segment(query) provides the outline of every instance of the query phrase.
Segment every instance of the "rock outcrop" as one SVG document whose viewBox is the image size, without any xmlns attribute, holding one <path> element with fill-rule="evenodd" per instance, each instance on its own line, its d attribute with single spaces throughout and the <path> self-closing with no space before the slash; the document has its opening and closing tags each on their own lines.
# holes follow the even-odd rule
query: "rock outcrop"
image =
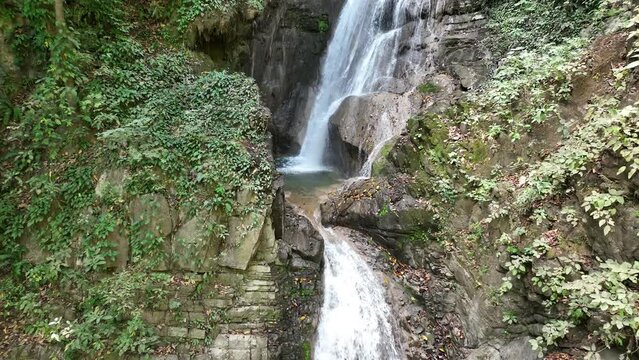
<svg viewBox="0 0 639 360">
<path fill-rule="evenodd" d="M 375 85 L 376 93 L 368 95 L 350 97 L 344 100 L 330 119 L 331 153 L 328 160 L 347 174 L 356 174 L 370 157 L 368 168 L 379 154 L 380 146 L 403 133 L 409 119 L 432 105 L 433 98 L 455 98 L 454 91 L 471 89 L 486 77 L 490 64 L 490 54 L 481 44 L 480 40 L 483 34 L 486 20 L 481 11 L 481 1 L 414 1 L 411 6 L 406 6 L 405 20 L 398 30 L 400 34 L 391 60 L 395 66 L 392 78 L 385 78 Z"/>
<path fill-rule="evenodd" d="M 426 309 L 436 313 L 433 322 L 450 331 L 447 335 L 455 339 L 447 348 L 448 358 L 504 360 L 509 359 L 534 360 L 539 354 L 532 350 L 529 341 L 545 334 L 544 326 L 555 316 L 547 306 L 548 293 L 535 286 L 535 271 L 545 267 L 561 269 L 561 262 L 576 256 L 584 274 L 592 273 L 600 258 L 633 263 L 638 258 L 636 248 L 639 225 L 637 215 L 637 176 L 630 178 L 618 172 L 627 163 L 612 150 L 603 151 L 572 176 L 562 180 L 561 186 L 551 198 L 537 198 L 533 205 L 519 209 L 514 201 L 531 180 L 530 172 L 566 145 L 575 133 L 557 134 L 562 125 L 555 117 L 535 126 L 517 142 L 503 136 L 493 141 L 467 139 L 473 135 L 465 123 L 456 122 L 455 108 L 445 111 L 459 93 L 454 91 L 427 104 L 428 113 L 410 121 L 406 133 L 401 134 L 379 162 L 380 168 L 372 179 L 355 181 L 333 195 L 321 206 L 324 224 L 344 226 L 364 232 L 413 269 L 427 272 L 417 292 Z M 614 91 L 608 88 L 612 64 L 620 63 L 623 34 L 612 34 L 595 41 L 584 57 L 586 73 L 574 77 L 572 95 L 558 106 L 558 113 L 573 120 L 577 129 L 595 121 L 587 117 L 591 97 L 607 96 Z M 471 42 L 454 40 L 446 51 L 452 59 L 468 59 L 462 73 L 448 66 L 457 78 L 456 85 L 463 90 L 473 88 L 485 70 L 483 54 L 473 52 Z M 600 220 L 583 209 L 587 199 L 594 191 L 623 194 L 623 203 L 614 210 L 615 227 L 607 236 Z M 519 254 L 536 238 L 549 242 L 549 255 L 525 265 L 529 274 L 518 279 L 512 276 L 512 263 L 518 257 L 508 255 L 508 250 Z M 586 332 L 602 327 L 597 316 L 574 326 L 578 329 L 557 350 L 582 358 Z M 484 198 L 474 193 L 477 177 L 497 179 Z M 462 7 L 441 11 L 442 18 L 462 20 L 464 15 L 455 12 L 469 10 Z M 438 158 L 438 154 L 450 154 L 455 150 L 465 152 L 465 164 L 451 164 L 455 157 Z M 512 277 L 514 290 L 508 295 L 496 295 L 507 277 Z M 628 102 L 636 102 L 636 94 L 632 91 L 621 95 Z M 484 20 L 476 13 L 466 20 L 481 24 Z M 618 349 L 604 352 L 611 358 L 618 356 Z M 492 169 L 499 169 L 501 177 L 490 174 Z M 512 242 L 504 245 L 502 237 L 510 237 Z M 413 209 L 421 216 L 410 216 Z M 446 147 L 451 143 L 462 144 L 455 147 Z M 452 50 L 461 45 L 465 51 Z M 561 164 L 555 168 L 560 169 L 569 165 Z M 346 128 L 344 138 L 350 137 Z"/>
<path fill-rule="evenodd" d="M 278 325 L 279 335 L 277 342 L 279 346 L 274 352 L 277 359 L 288 360 L 309 359 L 315 342 L 315 338 L 322 302 L 323 284 L 322 280 L 323 260 L 323 239 L 314 227 L 312 223 L 295 208 L 289 205 L 285 210 L 284 228 L 282 240 L 278 242 L 278 262 L 280 266 L 278 274 L 278 283 L 280 287 L 279 298 L 282 309 L 282 317 Z"/>
<path fill-rule="evenodd" d="M 306 124 L 305 119 L 309 110 L 310 102 L 314 96 L 314 87 L 318 81 L 322 57 L 344 0 L 326 0 L 316 1 L 294 0 L 277 0 L 269 2 L 263 14 L 257 20 L 251 46 L 251 54 L 244 67 L 244 71 L 256 80 L 262 92 L 264 101 L 273 114 L 271 129 L 274 139 L 276 155 L 297 154 L 301 145 Z"/>
</svg>

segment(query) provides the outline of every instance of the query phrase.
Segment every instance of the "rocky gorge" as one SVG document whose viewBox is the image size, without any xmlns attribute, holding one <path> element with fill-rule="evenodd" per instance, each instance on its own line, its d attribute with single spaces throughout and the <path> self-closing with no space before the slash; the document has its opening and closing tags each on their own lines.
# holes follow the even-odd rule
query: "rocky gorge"
<svg viewBox="0 0 639 360">
<path fill-rule="evenodd" d="M 109 62 L 96 67 L 98 80 L 119 86 L 85 98 L 112 100 L 117 110 L 94 107 L 108 115 L 82 137 L 92 148 L 65 144 L 62 158 L 45 157 L 42 166 L 5 182 L 0 210 L 3 258 L 13 259 L 2 273 L 3 328 L 0 357 L 10 359 L 111 358 L 172 360 L 361 359 L 632 359 L 636 354 L 639 214 L 636 68 L 637 6 L 632 2 L 529 2 L 469 0 L 384 0 L 358 3 L 353 0 L 272 0 L 256 5 L 250 1 L 180 20 L 188 36 L 183 41 L 194 56 L 169 62 L 154 50 L 131 49 L 122 69 Z M 303 151 L 322 90 L 342 94 L 321 111 L 327 114 L 320 171 L 297 171 L 286 163 Z M 366 7 L 367 44 L 344 40 L 354 30 L 339 24 L 343 13 Z M 334 57 L 346 64 L 343 72 L 328 76 L 327 61 L 333 40 L 350 45 Z M 26 142 L 9 125 L 2 133 L 9 148 Z M 0 37 L 0 61 L 14 56 Z M 107 98 L 133 90 L 143 93 L 126 100 Z M 145 14 L 154 29 L 164 20 Z M 26 192 L 10 192 L 11 187 L 28 186 Z M 182 7 L 168 16 L 191 14 Z M 22 271 L 24 277 L 11 281 L 12 273 Z"/>
</svg>

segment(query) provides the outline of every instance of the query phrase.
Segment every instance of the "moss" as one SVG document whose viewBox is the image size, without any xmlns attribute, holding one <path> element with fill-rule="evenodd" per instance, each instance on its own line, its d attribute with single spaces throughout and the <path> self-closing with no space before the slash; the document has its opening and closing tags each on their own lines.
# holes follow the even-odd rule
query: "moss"
<svg viewBox="0 0 639 360">
<path fill-rule="evenodd" d="M 311 360 L 311 344 L 307 341 L 302 344 L 302 345 L 304 360 Z"/>
<path fill-rule="evenodd" d="M 411 140 L 418 146 L 419 150 L 424 150 L 431 149 L 440 152 L 445 152 L 446 146 L 446 141 L 448 138 L 448 128 L 443 122 L 441 117 L 439 114 L 427 113 L 409 120 L 408 127 L 409 132 L 411 135 Z"/>
<path fill-rule="evenodd" d="M 483 140 L 479 139 L 472 139 L 465 146 L 469 153 L 470 157 L 470 161 L 475 164 L 481 163 L 489 158 L 489 147 Z"/>
<path fill-rule="evenodd" d="M 431 238 L 431 234 L 428 231 L 420 229 L 415 231 L 409 236 L 405 239 L 413 243 L 426 243 L 430 242 Z"/>
<path fill-rule="evenodd" d="M 372 175 L 375 176 L 386 174 L 388 171 L 389 164 L 388 157 L 394 147 L 395 143 L 394 141 L 390 141 L 384 145 L 380 152 L 377 160 L 373 163 L 372 170 Z"/>
<path fill-rule="evenodd" d="M 318 31 L 321 33 L 326 33 L 328 32 L 330 28 L 329 21 L 327 16 L 325 16 L 318 20 Z"/>
<path fill-rule="evenodd" d="M 427 82 L 417 87 L 417 90 L 423 94 L 433 94 L 438 92 L 442 89 L 436 84 L 431 82 Z"/>
</svg>

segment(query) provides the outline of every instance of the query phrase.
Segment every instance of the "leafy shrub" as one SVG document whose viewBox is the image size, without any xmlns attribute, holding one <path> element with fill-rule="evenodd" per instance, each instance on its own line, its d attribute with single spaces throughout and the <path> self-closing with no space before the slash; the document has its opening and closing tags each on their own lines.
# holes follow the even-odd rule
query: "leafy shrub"
<svg viewBox="0 0 639 360">
<path fill-rule="evenodd" d="M 250 9 L 261 11 L 264 9 L 264 0 L 186 0 L 181 1 L 177 11 L 178 15 L 177 22 L 179 31 L 184 32 L 187 28 L 197 17 L 209 14 L 217 16 L 228 16 L 232 14 L 241 12 Z"/>
<path fill-rule="evenodd" d="M 526 187 L 517 195 L 516 204 L 522 208 L 526 208 L 535 201 L 545 198 L 564 185 L 568 177 L 583 174 L 586 170 L 586 165 L 599 158 L 606 149 L 614 148 L 613 144 L 619 141 L 615 136 L 622 136 L 630 148 L 630 152 L 639 151 L 635 149 L 637 129 L 637 122 L 632 120 L 638 111 L 636 105 L 631 105 L 619 110 L 615 107 L 618 102 L 613 99 L 591 106 L 586 116 L 586 125 L 580 128 L 557 150 L 542 162 L 530 169 L 526 182 Z"/>
<path fill-rule="evenodd" d="M 598 0 L 573 1 L 541 0 L 494 0 L 489 3 L 488 17 L 490 22 L 488 26 L 492 33 L 489 38 L 489 46 L 499 55 L 504 55 L 509 49 L 520 48 L 533 49 L 546 44 L 560 43 L 565 39 L 579 34 L 583 27 L 591 24 L 600 3 Z"/>
<path fill-rule="evenodd" d="M 607 193 L 600 193 L 596 190 L 593 190 L 591 194 L 585 198 L 582 207 L 588 212 L 589 212 L 593 219 L 598 221 L 598 225 L 603 228 L 604 235 L 607 235 L 613 228 L 615 224 L 613 217 L 617 213 L 616 205 L 623 205 L 624 203 L 623 192 L 616 191 L 612 189 Z"/>
<path fill-rule="evenodd" d="M 633 341 L 639 328 L 639 316 L 636 312 L 636 304 L 639 299 L 639 294 L 632 289 L 638 283 L 639 267 L 639 262 L 632 263 L 619 263 L 608 259 L 606 262 L 599 264 L 599 268 L 589 273 L 582 271 L 580 267 L 570 262 L 562 268 L 544 270 L 537 275 L 534 284 L 543 291 L 551 296 L 549 306 L 563 304 L 560 309 L 561 319 L 554 320 L 546 324 L 543 329 L 543 335 L 531 341 L 534 350 L 540 350 L 540 356 L 549 347 L 554 345 L 569 333 L 571 329 L 588 318 L 595 319 L 600 323 L 596 330 L 592 332 L 592 336 L 600 340 L 607 346 L 618 346 L 629 345 L 628 351 L 623 358 L 627 359 L 636 350 Z M 570 280 L 565 277 L 569 274 L 573 274 L 574 280 Z"/>
</svg>

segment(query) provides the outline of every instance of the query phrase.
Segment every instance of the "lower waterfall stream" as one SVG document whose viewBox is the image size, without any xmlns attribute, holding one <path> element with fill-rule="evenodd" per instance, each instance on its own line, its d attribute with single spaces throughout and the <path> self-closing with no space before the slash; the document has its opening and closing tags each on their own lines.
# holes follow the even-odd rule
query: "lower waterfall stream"
<svg viewBox="0 0 639 360">
<path fill-rule="evenodd" d="M 320 360 L 351 359 L 392 360 L 401 358 L 396 343 L 391 322 L 391 310 L 385 300 L 385 290 L 372 270 L 364 260 L 351 246 L 338 229 L 332 229 L 318 226 L 325 241 L 324 297 L 318 333 L 318 339 L 315 349 L 315 359 Z"/>
<path fill-rule="evenodd" d="M 386 291 L 379 277 L 362 256 L 353 246 L 346 231 L 338 227 L 326 227 L 321 224 L 320 199 L 328 191 L 348 184 L 349 180 L 342 181 L 332 172 L 319 172 L 321 173 L 287 174 L 286 186 L 290 192 L 287 196 L 289 202 L 297 206 L 306 216 L 324 239 L 324 284 L 323 299 L 313 359 L 320 360 L 399 360 L 403 358 L 394 327 L 391 307 L 386 300 Z"/>
</svg>

